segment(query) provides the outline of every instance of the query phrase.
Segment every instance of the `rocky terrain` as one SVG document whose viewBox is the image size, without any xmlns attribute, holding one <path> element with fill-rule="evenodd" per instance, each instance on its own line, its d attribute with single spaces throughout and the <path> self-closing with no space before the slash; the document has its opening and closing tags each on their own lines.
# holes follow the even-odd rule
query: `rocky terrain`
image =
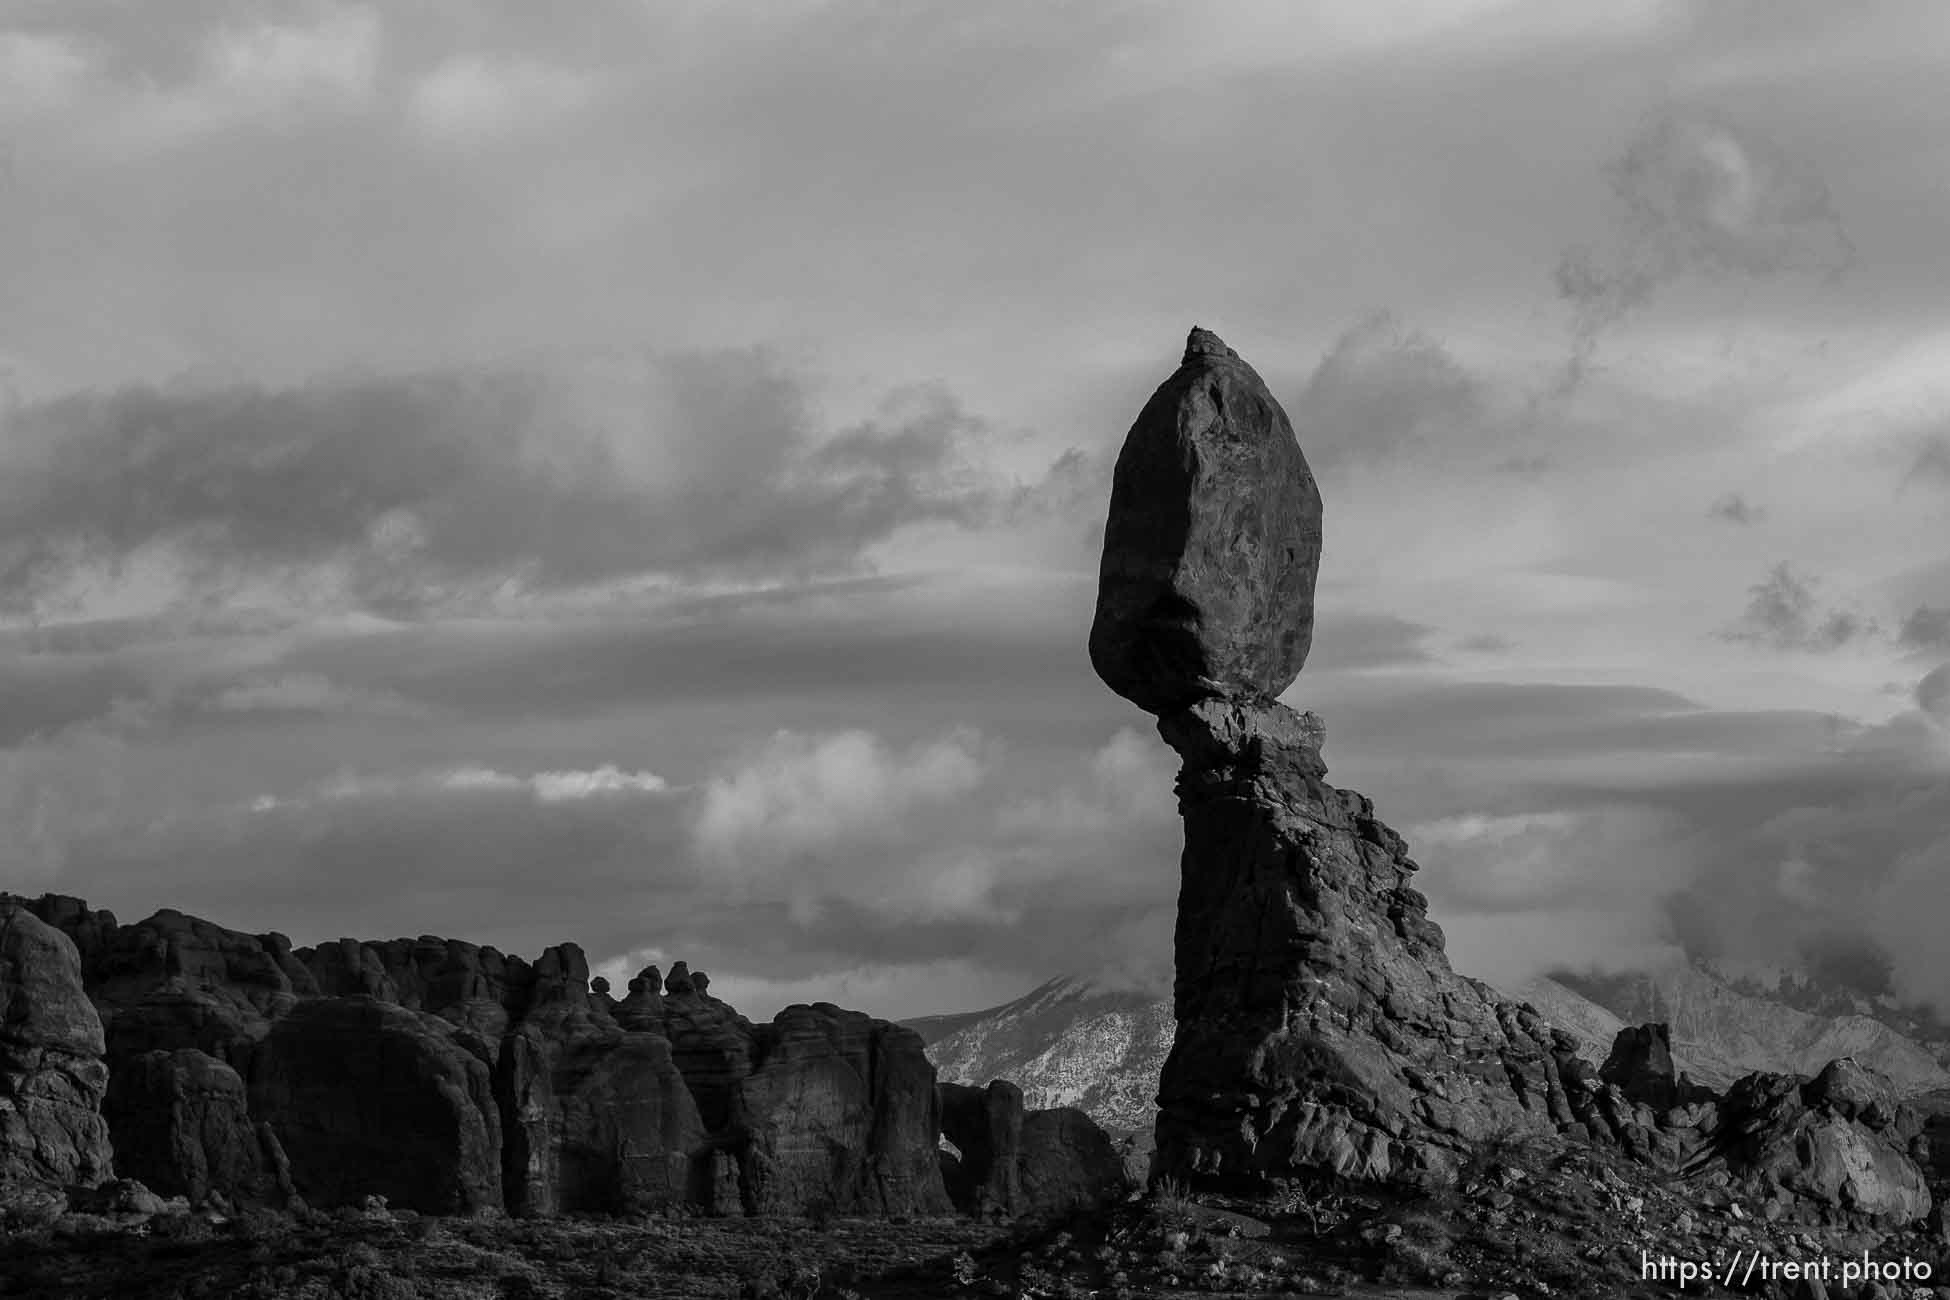
<svg viewBox="0 0 1950 1300">
<path fill-rule="evenodd" d="M 1912 1036 L 1931 1027 L 1898 1009 L 1860 998 L 1810 996 L 1812 991 L 1799 982 L 1770 990 L 1751 984 L 1744 989 L 1715 973 L 1706 962 L 1690 962 L 1644 972 L 1604 975 L 1559 972 L 1551 981 L 1537 981 L 1604 1008 L 1625 1024 L 1657 1020 L 1670 1025 L 1674 1047 L 1695 1079 L 1723 1087 L 1755 1069 L 1815 1073 L 1829 1060 L 1847 1055 L 1886 1074 L 1900 1093 L 1911 1095 L 1950 1087 L 1950 1043 Z M 1816 1010 L 1802 1009 L 1789 1000 L 1798 992 Z"/>
</svg>

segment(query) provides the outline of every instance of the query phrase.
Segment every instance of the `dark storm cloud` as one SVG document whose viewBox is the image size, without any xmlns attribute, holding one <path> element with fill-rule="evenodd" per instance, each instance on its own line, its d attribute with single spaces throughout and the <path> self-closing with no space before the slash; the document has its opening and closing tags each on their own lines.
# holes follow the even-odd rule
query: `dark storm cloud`
<svg viewBox="0 0 1950 1300">
<path fill-rule="evenodd" d="M 1480 385 L 1435 338 L 1407 327 L 1389 313 L 1379 313 L 1346 330 L 1319 361 L 1294 405 L 1297 438 L 1314 469 L 1331 473 L 1349 462 L 1425 461 L 1481 452 L 1486 401 Z"/>
<path fill-rule="evenodd" d="M 1898 633 L 1898 642 L 1908 649 L 1921 650 L 1950 649 L 1950 606 L 1935 606 L 1924 604 L 1916 606 L 1905 619 Z"/>
<path fill-rule="evenodd" d="M 1743 495 L 1737 492 L 1728 492 L 1715 500 L 1709 508 L 1708 513 L 1710 517 L 1738 525 L 1745 526 L 1758 522 L 1766 511 L 1749 503 Z"/>
<path fill-rule="evenodd" d="M 1915 690 L 1914 697 L 1918 708 L 1927 716 L 1946 726 L 1950 726 L 1950 662 L 1936 668 L 1920 680 Z"/>
<path fill-rule="evenodd" d="M 1564 251 L 1553 271 L 1556 292 L 1573 310 L 1573 344 L 1561 385 L 1574 388 L 1581 380 L 1603 335 L 1651 302 L 1668 284 L 1689 276 L 1761 278 L 1793 273 L 1837 276 L 1854 265 L 1857 255 L 1823 178 L 1759 130 L 1719 112 L 1696 107 L 1670 107 L 1650 114 L 1605 169 L 1622 234 L 1610 249 L 1578 244 Z"/>
<path fill-rule="evenodd" d="M 1814 592 L 1814 580 L 1797 575 L 1787 561 L 1776 565 L 1764 581 L 1751 587 L 1748 606 L 1736 625 L 1720 634 L 1726 639 L 1747 642 L 1778 650 L 1831 651 L 1878 632 L 1875 622 L 1845 608 L 1820 608 Z"/>
<path fill-rule="evenodd" d="M 1939 485 L 1950 485 L 1950 434 L 1934 433 L 1923 438 L 1905 478 L 1905 483 L 1919 481 Z"/>
<path fill-rule="evenodd" d="M 19 411 L 5 460 L 0 532 L 0 601 L 29 610 L 93 567 L 119 574 L 140 557 L 162 550 L 180 563 L 194 593 L 222 593 L 254 580 L 285 578 L 299 591 L 337 584 L 358 605 L 405 614 L 514 582 L 538 590 L 643 573 L 686 576 L 823 573 L 853 567 L 862 548 L 910 522 L 976 523 L 1005 500 L 1000 485 L 964 461 L 983 427 L 937 387 L 894 394 L 877 417 L 822 437 L 809 420 L 801 383 L 760 350 L 658 357 L 619 377 L 503 372 L 338 377 L 291 388 L 136 387 L 58 399 Z"/>
</svg>

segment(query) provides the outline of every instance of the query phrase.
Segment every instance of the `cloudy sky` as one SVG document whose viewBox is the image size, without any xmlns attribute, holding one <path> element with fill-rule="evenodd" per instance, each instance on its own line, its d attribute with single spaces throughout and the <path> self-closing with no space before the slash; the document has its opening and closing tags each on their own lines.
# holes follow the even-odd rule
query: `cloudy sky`
<svg viewBox="0 0 1950 1300">
<path fill-rule="evenodd" d="M 751 1015 L 819 996 L 898 1016 L 992 1004 L 1068 969 L 1152 972 L 1167 956 L 1179 847 L 1170 756 L 1144 717 L 1094 680 L 1085 651 L 1111 459 L 1194 323 L 1215 329 L 1261 371 L 1292 415 L 1327 500 L 1316 650 L 1288 700 L 1325 716 L 1332 779 L 1368 792 L 1409 839 L 1459 968 L 1504 981 L 1558 961 L 1647 962 L 1684 946 L 1757 962 L 1869 940 L 1890 953 L 1902 992 L 1950 1002 L 1950 429 L 1950 100 L 1939 92 L 1950 10 L 1936 3 L 1257 0 L 1129 3 L 601 0 L 543 9 L 509 0 L 384 4 L 0 0 L 0 888 L 76 893 L 131 920 L 165 904 L 299 941 L 439 932 L 525 952 L 573 938 L 610 974 L 684 957 Z"/>
</svg>

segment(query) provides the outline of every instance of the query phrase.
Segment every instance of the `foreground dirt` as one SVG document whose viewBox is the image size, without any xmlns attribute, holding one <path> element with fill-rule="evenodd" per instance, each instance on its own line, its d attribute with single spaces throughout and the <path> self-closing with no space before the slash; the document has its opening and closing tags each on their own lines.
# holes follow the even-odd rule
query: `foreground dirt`
<svg viewBox="0 0 1950 1300">
<path fill-rule="evenodd" d="M 0 1237 L 0 1297 L 105 1297 L 336 1300 L 718 1300 L 1148 1300 L 1193 1294 L 1243 1300 L 1326 1294 L 1372 1300 L 1576 1300 L 1743 1295 L 1860 1300 L 1950 1300 L 1950 1254 L 1938 1237 L 1769 1222 L 1715 1192 L 1656 1177 L 1587 1149 L 1545 1156 L 1516 1144 L 1487 1154 L 1459 1187 L 1436 1195 L 1378 1198 L 1324 1185 L 1295 1186 L 1272 1203 L 1190 1199 L 1169 1188 L 1066 1223 L 1009 1228 L 958 1220 L 650 1219 L 432 1219 L 384 1210 L 226 1216 L 188 1212 L 113 1216 L 76 1214 Z M 1808 1290 L 1743 1272 L 1745 1261 L 1842 1263 L 1859 1257 L 1928 1268 L 1929 1280 Z M 1712 1267 L 1714 1279 L 1648 1275 L 1646 1264 L 1663 1257 Z M 1731 1262 L 1742 1275 L 1730 1289 L 1718 1274 Z"/>
</svg>

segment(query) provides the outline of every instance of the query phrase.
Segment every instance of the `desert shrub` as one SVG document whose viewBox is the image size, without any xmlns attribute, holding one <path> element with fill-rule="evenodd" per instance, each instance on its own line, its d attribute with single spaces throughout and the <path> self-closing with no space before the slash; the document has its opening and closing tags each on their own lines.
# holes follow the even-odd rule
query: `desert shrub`
<svg viewBox="0 0 1950 1300">
<path fill-rule="evenodd" d="M 1195 1206 L 1185 1185 L 1175 1178 L 1167 1177 L 1160 1180 L 1154 1187 L 1151 1194 L 1151 1210 L 1162 1217 L 1177 1218 L 1188 1216 Z"/>
</svg>

